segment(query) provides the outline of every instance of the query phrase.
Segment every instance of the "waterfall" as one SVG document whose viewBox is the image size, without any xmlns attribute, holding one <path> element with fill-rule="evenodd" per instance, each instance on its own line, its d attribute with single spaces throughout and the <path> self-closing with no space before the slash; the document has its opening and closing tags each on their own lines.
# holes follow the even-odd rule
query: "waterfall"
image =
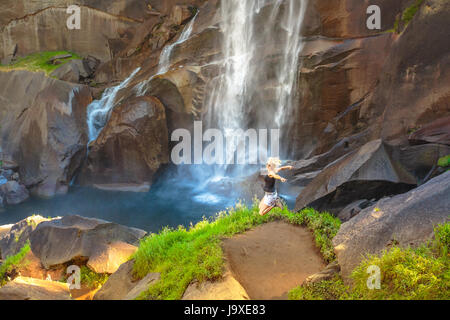
<svg viewBox="0 0 450 320">
<path fill-rule="evenodd" d="M 101 99 L 93 101 L 87 108 L 87 121 L 89 137 L 89 143 L 95 140 L 109 119 L 110 113 L 116 104 L 116 96 L 119 91 L 128 85 L 133 78 L 140 70 L 140 68 L 135 69 L 130 76 L 118 85 L 110 88 L 107 88 L 102 95 Z"/>
<path fill-rule="evenodd" d="M 196 14 L 191 20 L 185 27 L 183 31 L 177 41 L 172 44 L 165 46 L 161 54 L 159 61 L 158 71 L 157 73 L 158 75 L 163 74 L 169 71 L 170 65 L 170 60 L 172 52 L 175 47 L 189 39 L 192 33 L 193 28 L 198 12 Z"/>
<path fill-rule="evenodd" d="M 285 128 L 295 106 L 294 90 L 297 84 L 297 73 L 299 65 L 299 56 L 304 45 L 301 35 L 301 30 L 308 0 L 260 0 L 254 1 L 228 0 L 221 2 L 220 12 L 222 19 L 220 27 L 224 36 L 222 47 L 223 59 L 221 67 L 222 72 L 212 83 L 208 89 L 209 95 L 205 101 L 207 113 L 205 119 L 209 127 L 217 126 L 223 130 L 237 128 L 248 129 L 249 123 L 260 128 Z M 270 98 L 265 100 L 264 95 L 265 91 Z"/>
</svg>

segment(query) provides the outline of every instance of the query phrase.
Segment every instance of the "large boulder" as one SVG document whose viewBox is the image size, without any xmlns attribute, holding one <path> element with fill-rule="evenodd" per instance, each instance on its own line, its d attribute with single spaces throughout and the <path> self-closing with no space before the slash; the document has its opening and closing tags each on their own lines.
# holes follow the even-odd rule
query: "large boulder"
<svg viewBox="0 0 450 320">
<path fill-rule="evenodd" d="M 13 225 L 9 226 L 0 227 L 0 254 L 0 258 L 5 259 L 9 256 L 15 255 L 22 249 L 29 239 L 31 234 L 41 222 L 50 220 L 38 215 L 34 215 L 20 221 Z M 2 229 L 5 231 L 1 231 Z"/>
<path fill-rule="evenodd" d="M 424 180 L 437 162 L 439 158 L 448 153 L 450 149 L 444 146 L 434 145 L 416 146 L 403 148 L 391 145 L 379 140 L 375 140 L 366 144 L 357 150 L 346 155 L 326 167 L 300 194 L 297 199 L 295 209 L 299 210 L 309 206 L 321 211 L 329 211 L 333 214 L 337 214 L 348 205 L 355 201 L 365 199 L 374 199 L 378 200 L 386 196 L 404 193 L 415 187 Z"/>
<path fill-rule="evenodd" d="M 347 279 L 353 270 L 361 261 L 365 254 L 379 254 L 382 250 L 394 245 L 405 247 L 421 245 L 432 239 L 434 227 L 438 224 L 448 221 L 450 209 L 450 171 L 431 180 L 425 184 L 407 193 L 390 198 L 380 200 L 377 204 L 364 210 L 355 217 L 342 225 L 338 233 L 333 240 L 333 244 L 341 270 L 342 275 Z"/>
<path fill-rule="evenodd" d="M 98 137 L 90 146 L 89 155 L 79 178 L 80 183 L 84 184 L 103 185 L 119 184 L 125 185 L 150 185 L 155 173 L 161 166 L 169 162 L 168 134 L 164 107 L 156 97 L 138 97 L 129 100 L 114 108 L 111 114 L 110 119 Z"/>
<path fill-rule="evenodd" d="M 0 300 L 72 300 L 69 289 L 69 285 L 66 283 L 23 277 L 18 277 L 0 288 Z"/>
<path fill-rule="evenodd" d="M 146 235 L 145 231 L 120 225 L 102 220 L 86 218 L 78 216 L 66 216 L 62 218 L 40 223 L 30 236 L 31 248 L 32 252 L 38 257 L 46 268 L 72 261 L 76 259 L 87 259 L 87 266 L 94 271 L 98 273 L 114 273 L 122 263 L 126 262 L 132 254 L 136 251 L 139 240 Z"/>
<path fill-rule="evenodd" d="M 28 199 L 29 197 L 29 193 L 25 186 L 20 184 L 16 181 L 9 181 L 4 184 L 0 185 L 0 197 L 4 197 L 6 204 L 11 205 L 18 204 Z"/>
<path fill-rule="evenodd" d="M 46 77 L 44 73 L 27 72 L 29 71 L 20 71 L 0 72 L 0 137 L 5 160 L 13 160 L 18 165 L 21 183 L 40 196 L 51 196 L 58 193 L 65 193 L 76 170 L 80 165 L 86 153 L 87 136 L 86 131 L 86 107 L 92 100 L 90 91 L 88 87 L 69 83 Z"/>
<path fill-rule="evenodd" d="M 142 292 L 147 290 L 151 285 L 160 280 L 160 273 L 150 273 L 141 280 L 137 279 L 133 276 L 133 270 L 134 260 L 130 260 L 120 266 L 118 270 L 109 277 L 107 282 L 102 287 L 94 296 L 94 300 L 135 300 Z"/>
</svg>

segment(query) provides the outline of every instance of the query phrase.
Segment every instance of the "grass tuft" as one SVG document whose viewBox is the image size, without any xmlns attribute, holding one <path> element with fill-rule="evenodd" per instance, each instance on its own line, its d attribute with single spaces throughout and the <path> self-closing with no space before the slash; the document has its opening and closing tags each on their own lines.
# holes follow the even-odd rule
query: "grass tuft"
<svg viewBox="0 0 450 320">
<path fill-rule="evenodd" d="M 18 266 L 22 263 L 24 258 L 31 249 L 30 250 L 30 245 L 29 240 L 20 251 L 15 255 L 7 257 L 4 262 L 0 265 L 0 287 L 6 284 L 7 280 L 7 274 L 12 271 L 14 267 Z"/>
<path fill-rule="evenodd" d="M 14 62 L 8 65 L 0 65 L 0 71 L 25 70 L 33 72 L 43 72 L 49 75 L 55 70 L 64 64 L 71 60 L 76 59 L 81 59 L 81 57 L 74 53 L 66 51 L 49 51 L 47 52 L 42 52 L 31 54 L 25 57 L 21 58 Z M 70 54 L 73 56 L 62 60 L 62 63 L 58 65 L 54 65 L 47 62 L 53 57 L 59 55 L 65 55 Z"/>
</svg>

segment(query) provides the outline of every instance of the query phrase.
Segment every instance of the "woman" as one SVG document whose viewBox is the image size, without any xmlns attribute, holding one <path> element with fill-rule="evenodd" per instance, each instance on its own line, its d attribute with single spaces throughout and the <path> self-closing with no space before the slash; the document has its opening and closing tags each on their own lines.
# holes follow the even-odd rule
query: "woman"
<svg viewBox="0 0 450 320">
<path fill-rule="evenodd" d="M 262 217 L 263 216 L 270 212 L 276 206 L 282 209 L 283 207 L 275 189 L 276 180 L 280 180 L 282 182 L 286 182 L 286 179 L 278 175 L 278 172 L 285 170 L 290 170 L 294 168 L 291 166 L 278 167 L 281 165 L 281 161 L 277 158 L 269 158 L 267 162 L 266 167 L 268 173 L 264 178 L 265 183 L 264 187 L 265 195 L 261 201 L 259 207 L 260 210 L 259 213 Z"/>
</svg>

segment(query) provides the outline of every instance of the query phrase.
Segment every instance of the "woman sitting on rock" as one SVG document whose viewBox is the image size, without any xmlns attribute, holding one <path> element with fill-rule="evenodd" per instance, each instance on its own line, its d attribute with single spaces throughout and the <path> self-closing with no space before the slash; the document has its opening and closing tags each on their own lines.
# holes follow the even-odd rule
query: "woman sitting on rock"
<svg viewBox="0 0 450 320">
<path fill-rule="evenodd" d="M 265 196 L 261 201 L 259 207 L 260 210 L 259 213 L 262 217 L 263 216 L 270 212 L 274 207 L 278 207 L 283 209 L 283 205 L 280 198 L 279 198 L 275 188 L 276 180 L 281 180 L 281 182 L 286 182 L 286 179 L 278 175 L 278 172 L 285 170 L 290 170 L 294 167 L 290 166 L 278 167 L 282 164 L 279 158 L 269 158 L 266 165 L 267 173 L 264 178 L 265 185 L 264 186 Z"/>
</svg>

